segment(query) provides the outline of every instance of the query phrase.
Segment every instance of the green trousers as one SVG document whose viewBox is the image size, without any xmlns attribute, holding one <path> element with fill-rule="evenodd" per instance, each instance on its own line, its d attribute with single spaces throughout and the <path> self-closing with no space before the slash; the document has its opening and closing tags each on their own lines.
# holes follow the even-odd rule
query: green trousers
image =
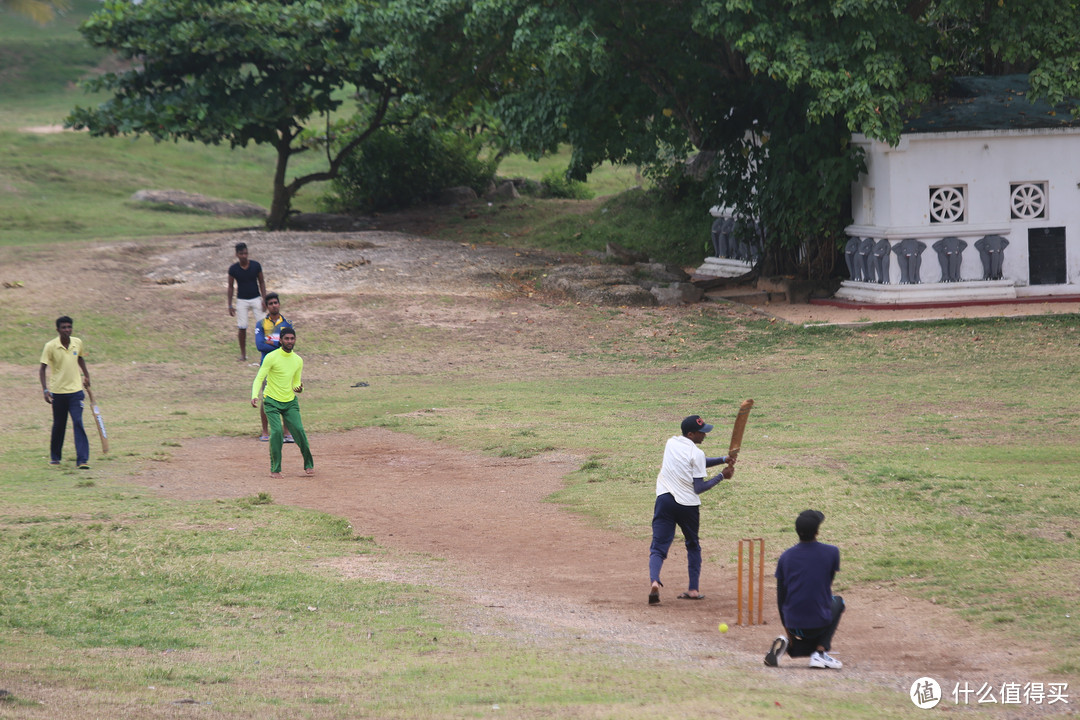
<svg viewBox="0 0 1080 720">
<path fill-rule="evenodd" d="M 283 403 L 264 395 L 263 401 L 264 409 L 268 419 L 271 472 L 280 474 L 281 468 L 283 437 L 282 420 L 287 424 L 303 457 L 305 471 L 314 467 L 313 459 L 303 426 L 298 401 L 295 397 L 291 402 Z"/>
</svg>

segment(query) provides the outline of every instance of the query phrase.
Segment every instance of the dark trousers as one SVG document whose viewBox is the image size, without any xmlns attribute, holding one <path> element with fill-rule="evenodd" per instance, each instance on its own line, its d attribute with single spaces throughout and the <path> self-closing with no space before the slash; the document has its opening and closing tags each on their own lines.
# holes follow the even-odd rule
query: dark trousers
<svg viewBox="0 0 1080 720">
<path fill-rule="evenodd" d="M 799 628 L 786 628 L 789 639 L 788 655 L 792 657 L 804 657 L 812 655 L 820 645 L 826 651 L 831 650 L 831 641 L 840 621 L 845 605 L 842 597 L 833 595 L 831 608 L 832 614 L 832 621 L 830 625 L 822 628 L 803 629 Z"/>
<path fill-rule="evenodd" d="M 82 420 L 84 395 L 84 391 L 68 394 L 52 394 L 53 423 L 51 432 L 50 453 L 50 461 L 56 463 L 60 462 L 62 450 L 66 432 L 67 419 L 70 414 L 72 422 L 76 454 L 76 463 L 80 465 L 88 463 L 89 457 L 89 444 Z"/>
<path fill-rule="evenodd" d="M 649 569 L 651 582 L 658 582 L 663 562 L 674 539 L 676 526 L 682 531 L 687 552 L 689 581 L 688 590 L 698 590 L 702 559 L 699 541 L 699 506 L 685 506 L 678 503 L 670 493 L 664 493 L 656 497 L 652 527 L 653 536 L 650 551 Z"/>
</svg>

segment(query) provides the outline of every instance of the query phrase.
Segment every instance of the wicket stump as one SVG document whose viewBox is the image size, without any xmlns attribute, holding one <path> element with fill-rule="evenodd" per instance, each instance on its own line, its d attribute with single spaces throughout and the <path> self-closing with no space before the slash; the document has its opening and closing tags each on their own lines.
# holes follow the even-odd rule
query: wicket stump
<svg viewBox="0 0 1080 720">
<path fill-rule="evenodd" d="M 764 624 L 762 611 L 764 590 L 764 538 L 744 538 L 739 541 L 738 552 L 738 576 L 737 625 L 743 625 L 743 586 L 744 546 L 748 549 L 747 596 L 747 625 Z M 755 622 L 754 610 L 755 588 L 754 578 L 755 558 L 755 542 L 758 556 L 757 565 L 758 572 L 757 593 L 757 621 Z"/>
</svg>

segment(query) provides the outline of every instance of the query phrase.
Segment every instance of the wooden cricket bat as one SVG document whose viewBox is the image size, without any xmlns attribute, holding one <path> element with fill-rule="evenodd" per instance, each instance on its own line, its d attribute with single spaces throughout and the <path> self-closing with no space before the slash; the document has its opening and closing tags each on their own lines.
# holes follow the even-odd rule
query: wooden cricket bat
<svg viewBox="0 0 1080 720">
<path fill-rule="evenodd" d="M 735 422 L 733 426 L 728 455 L 736 454 L 740 449 L 743 436 L 749 415 L 754 403 L 753 399 L 748 399 L 741 403 Z"/>
<path fill-rule="evenodd" d="M 88 385 L 85 390 L 90 400 L 92 412 L 94 416 L 96 426 L 102 445 L 102 452 L 106 454 L 109 452 L 109 446 L 107 434 L 103 418 L 99 408 Z"/>
</svg>

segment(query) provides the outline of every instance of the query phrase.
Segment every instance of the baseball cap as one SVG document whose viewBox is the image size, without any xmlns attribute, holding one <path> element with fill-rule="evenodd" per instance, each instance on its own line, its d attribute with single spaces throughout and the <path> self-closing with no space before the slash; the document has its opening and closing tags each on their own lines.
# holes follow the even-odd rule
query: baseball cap
<svg viewBox="0 0 1080 720">
<path fill-rule="evenodd" d="M 699 432 L 708 433 L 713 429 L 713 425 L 706 423 L 699 415 L 692 415 L 685 418 L 681 424 L 681 429 L 683 436 L 690 432 Z"/>
<path fill-rule="evenodd" d="M 824 514 L 820 511 L 808 509 L 801 512 L 795 522 L 795 529 L 800 539 L 812 539 L 816 534 L 821 523 L 825 518 Z"/>
</svg>

